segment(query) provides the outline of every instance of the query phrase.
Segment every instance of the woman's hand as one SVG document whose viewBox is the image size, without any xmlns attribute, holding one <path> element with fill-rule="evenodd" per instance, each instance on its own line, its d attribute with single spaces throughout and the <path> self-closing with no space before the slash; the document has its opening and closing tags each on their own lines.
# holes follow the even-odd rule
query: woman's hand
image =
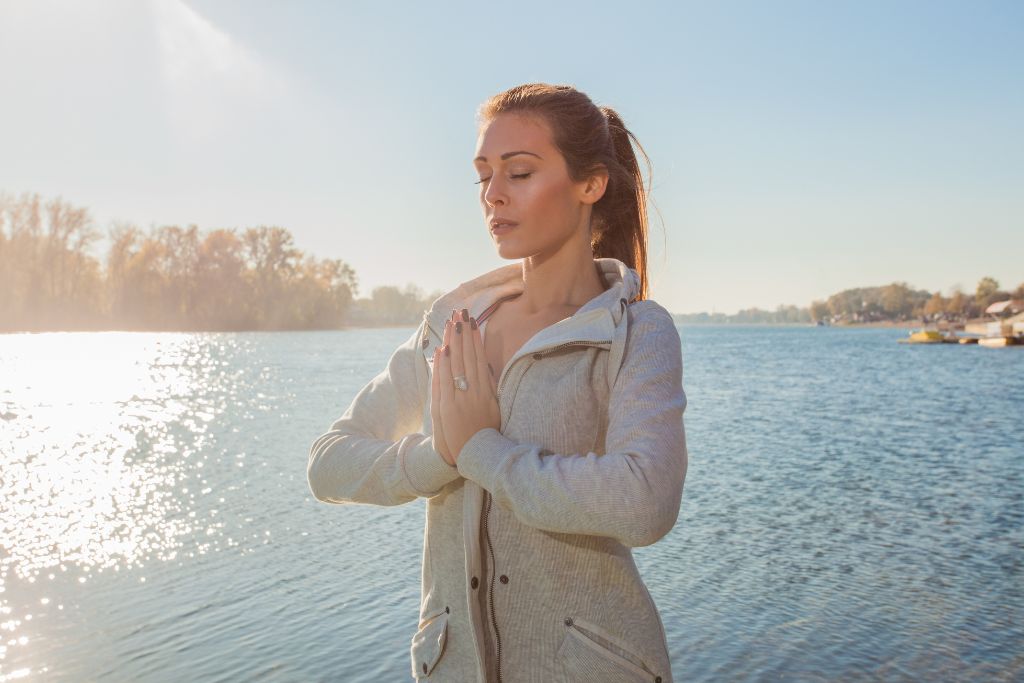
<svg viewBox="0 0 1024 683">
<path fill-rule="evenodd" d="M 451 454 L 444 436 L 443 426 L 440 411 L 441 398 L 440 393 L 440 359 L 443 355 L 442 350 L 443 344 L 435 348 L 433 362 L 430 412 L 432 423 L 433 447 L 449 465 L 456 465 L 455 459 Z"/>
<path fill-rule="evenodd" d="M 467 309 L 462 309 L 462 316 L 454 321 L 456 313 L 446 323 L 442 345 L 435 353 L 431 413 L 437 448 L 439 432 L 446 452 L 438 450 L 449 464 L 455 464 L 464 444 L 479 430 L 489 427 L 500 429 L 501 417 L 496 395 L 496 381 L 489 369 L 480 332 L 474 320 L 467 322 L 461 318 L 469 318 Z M 455 387 L 454 377 L 462 375 L 466 378 L 468 389 L 464 391 Z"/>
</svg>

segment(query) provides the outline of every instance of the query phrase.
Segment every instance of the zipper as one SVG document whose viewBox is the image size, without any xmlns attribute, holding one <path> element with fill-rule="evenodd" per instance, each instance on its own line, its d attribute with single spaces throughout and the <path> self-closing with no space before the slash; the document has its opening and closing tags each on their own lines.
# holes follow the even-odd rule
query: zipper
<svg viewBox="0 0 1024 683">
<path fill-rule="evenodd" d="M 501 303 L 510 299 L 516 298 L 520 294 L 515 294 L 513 295 L 504 297 L 494 302 L 483 311 L 477 319 L 478 324 L 484 322 L 487 318 L 497 307 Z M 437 339 L 439 343 L 443 343 L 443 335 L 437 333 L 429 324 L 429 316 L 426 312 L 424 315 L 424 322 L 426 327 Z"/>
<path fill-rule="evenodd" d="M 496 562 L 494 556 L 493 548 L 489 534 L 487 524 L 488 515 L 492 502 L 492 498 L 489 491 L 485 489 L 486 501 L 487 501 L 483 516 L 483 526 L 488 548 L 491 558 L 490 589 L 488 597 L 489 611 L 494 631 L 496 644 L 497 658 L 497 682 L 501 683 L 501 642 L 494 609 L 494 581 L 496 573 Z"/>
<path fill-rule="evenodd" d="M 429 324 L 428 320 L 425 316 L 424 323 L 428 331 L 433 334 L 436 339 L 437 337 L 438 343 L 443 342 L 443 337 L 436 332 Z"/>
<path fill-rule="evenodd" d="M 553 347 L 543 349 L 544 352 L 549 352 L 576 345 L 597 346 L 610 345 L 611 341 L 601 340 L 575 340 L 569 342 L 563 343 Z M 524 353 L 514 357 L 506 366 L 503 370 L 499 382 L 497 394 L 500 403 L 500 395 L 506 379 L 512 366 L 517 361 L 529 354 Z M 535 350 L 530 353 L 540 352 L 540 350 Z"/>
<path fill-rule="evenodd" d="M 501 640 L 494 607 L 494 598 L 495 580 L 497 573 L 496 562 L 488 527 L 488 518 L 493 499 L 489 491 L 485 490 L 486 504 L 482 518 L 482 524 L 491 560 L 490 587 L 488 598 L 489 613 L 495 636 L 497 666 L 496 664 L 497 683 L 501 683 Z M 589 340 L 575 340 L 551 347 L 545 351 L 552 351 L 571 346 L 586 345 L 602 345 L 609 342 Z M 507 364 L 500 379 L 497 394 L 500 403 L 500 397 L 504 382 L 513 363 L 527 355 L 525 353 L 515 358 Z"/>
<path fill-rule="evenodd" d="M 488 528 L 488 518 L 493 499 L 489 491 L 484 490 L 486 502 L 482 518 L 482 524 L 491 560 L 490 591 L 488 597 L 489 614 L 495 637 L 497 665 L 496 670 L 498 683 L 502 682 L 501 669 L 501 640 L 494 607 L 494 592 L 496 573 L 496 563 L 493 547 Z M 610 345 L 611 341 L 603 340 L 573 340 L 543 350 L 547 352 L 554 351 L 571 346 L 599 346 Z M 528 354 L 522 353 L 509 361 L 503 370 L 499 382 L 497 392 L 497 398 L 500 404 L 501 393 L 510 370 L 514 363 Z M 433 334 L 439 343 L 443 342 L 443 336 L 439 335 L 425 318 L 425 325 L 428 331 Z M 540 349 L 530 352 L 538 353 Z"/>
</svg>

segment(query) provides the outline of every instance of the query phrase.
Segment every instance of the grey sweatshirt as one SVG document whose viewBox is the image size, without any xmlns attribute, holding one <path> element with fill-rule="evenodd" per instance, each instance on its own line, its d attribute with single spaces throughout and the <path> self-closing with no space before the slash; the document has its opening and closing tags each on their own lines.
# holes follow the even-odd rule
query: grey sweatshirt
<svg viewBox="0 0 1024 683">
<path fill-rule="evenodd" d="M 502 427 L 480 429 L 467 442 L 451 467 L 433 447 L 430 412 L 432 356 L 451 310 L 467 308 L 474 318 L 497 300 L 523 290 L 521 263 L 501 267 L 464 283 L 436 300 L 413 335 L 392 353 L 386 368 L 361 389 L 345 412 L 312 444 L 308 465 L 308 484 L 317 500 L 337 504 L 397 505 L 426 498 L 419 623 L 409 648 L 413 678 L 462 683 L 587 681 L 668 683 L 673 680 L 666 637 L 660 615 L 635 565 L 630 548 L 651 545 L 671 530 L 678 516 L 688 460 L 683 420 L 685 406 L 680 338 L 670 314 L 652 299 L 632 302 L 640 289 L 637 273 L 615 258 L 594 259 L 608 288 L 568 317 L 545 328 L 526 341 L 500 372 L 498 396 Z"/>
</svg>

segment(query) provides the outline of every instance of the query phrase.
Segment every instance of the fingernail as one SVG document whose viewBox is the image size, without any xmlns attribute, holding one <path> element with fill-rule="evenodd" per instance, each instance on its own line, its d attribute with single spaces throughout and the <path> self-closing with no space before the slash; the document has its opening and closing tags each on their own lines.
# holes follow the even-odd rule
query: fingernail
<svg viewBox="0 0 1024 683">
<path fill-rule="evenodd" d="M 449 356 L 450 354 L 450 346 L 445 344 L 444 351 L 445 356 Z"/>
<path fill-rule="evenodd" d="M 475 317 L 470 319 L 471 330 L 472 329 L 476 330 L 478 326 Z"/>
<path fill-rule="evenodd" d="M 463 322 L 464 321 L 469 321 L 470 316 L 469 315 L 468 310 L 467 308 L 463 308 L 461 312 Z"/>
<path fill-rule="evenodd" d="M 462 323 L 461 321 L 457 321 L 455 325 L 456 332 L 460 334 L 461 334 L 462 328 Z"/>
</svg>

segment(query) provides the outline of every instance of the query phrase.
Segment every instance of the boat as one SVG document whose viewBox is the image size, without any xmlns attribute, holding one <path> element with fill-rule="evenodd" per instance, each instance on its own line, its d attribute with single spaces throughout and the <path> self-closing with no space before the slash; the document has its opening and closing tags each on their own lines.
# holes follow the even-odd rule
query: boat
<svg viewBox="0 0 1024 683">
<path fill-rule="evenodd" d="M 910 333 L 908 337 L 897 340 L 901 343 L 919 344 L 956 343 L 960 341 L 955 335 L 945 335 L 941 332 L 937 330 L 930 330 L 922 329 Z"/>
<path fill-rule="evenodd" d="M 979 345 L 989 348 L 1000 348 L 1010 346 L 1020 346 L 1024 345 L 1024 337 L 1020 336 L 1004 336 L 992 336 L 979 338 L 977 342 Z"/>
</svg>

